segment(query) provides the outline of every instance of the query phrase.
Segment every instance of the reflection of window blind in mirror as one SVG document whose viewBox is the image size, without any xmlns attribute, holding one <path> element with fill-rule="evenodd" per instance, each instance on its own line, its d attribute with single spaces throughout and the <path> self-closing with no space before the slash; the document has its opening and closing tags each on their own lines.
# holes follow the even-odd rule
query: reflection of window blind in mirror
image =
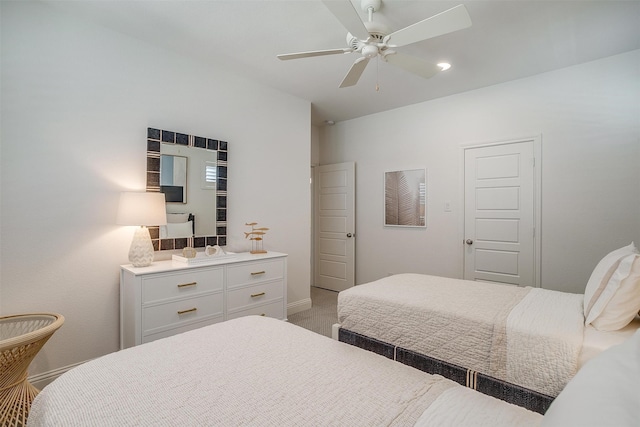
<svg viewBox="0 0 640 427">
<path fill-rule="evenodd" d="M 202 189 L 211 189 L 216 190 L 217 168 L 217 163 L 213 161 L 206 161 L 206 160 L 202 162 L 204 166 L 203 171 L 203 176 Z"/>
</svg>

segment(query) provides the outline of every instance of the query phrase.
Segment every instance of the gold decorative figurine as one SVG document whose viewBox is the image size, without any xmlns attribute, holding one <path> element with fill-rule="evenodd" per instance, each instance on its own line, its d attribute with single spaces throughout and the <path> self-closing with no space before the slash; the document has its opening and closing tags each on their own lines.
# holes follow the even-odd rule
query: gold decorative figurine
<svg viewBox="0 0 640 427">
<path fill-rule="evenodd" d="M 252 242 L 252 250 L 249 252 L 252 254 L 258 254 L 267 253 L 267 251 L 263 249 L 263 237 L 266 233 L 269 228 L 263 227 L 258 228 L 255 226 L 259 223 L 253 222 L 249 223 L 244 224 L 251 227 L 251 232 L 245 232 L 245 238 L 249 238 Z"/>
</svg>

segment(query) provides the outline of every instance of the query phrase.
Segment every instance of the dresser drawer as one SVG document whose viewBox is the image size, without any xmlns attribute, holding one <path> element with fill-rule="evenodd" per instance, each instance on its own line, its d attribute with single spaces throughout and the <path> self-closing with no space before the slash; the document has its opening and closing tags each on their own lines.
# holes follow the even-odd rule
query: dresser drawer
<svg viewBox="0 0 640 427">
<path fill-rule="evenodd" d="M 283 287 L 283 283 L 280 279 L 276 281 L 267 282 L 248 287 L 238 288 L 228 292 L 227 301 L 227 310 L 232 310 L 246 308 L 254 305 L 267 303 L 276 299 L 282 299 L 284 292 Z"/>
<path fill-rule="evenodd" d="M 145 335 L 142 340 L 142 343 L 146 343 L 178 334 L 184 332 L 221 322 L 225 319 L 223 317 L 221 313 L 221 315 L 208 319 L 204 321 L 195 323 L 191 323 L 174 328 L 165 330 L 161 332 Z"/>
<path fill-rule="evenodd" d="M 241 265 L 230 265 L 227 270 L 227 284 L 228 288 L 238 287 L 243 285 L 276 279 L 284 278 L 284 261 L 281 259 L 268 260 L 257 262 L 245 263 Z"/>
<path fill-rule="evenodd" d="M 257 315 L 270 317 L 283 320 L 285 317 L 283 312 L 284 310 L 282 301 L 278 301 L 269 304 L 238 311 L 231 313 L 227 316 L 227 320 L 250 315 Z"/>
<path fill-rule="evenodd" d="M 161 328 L 172 328 L 180 326 L 183 323 L 191 323 L 199 320 L 203 320 L 208 317 L 219 315 L 223 315 L 223 293 L 218 293 L 209 295 L 201 296 L 147 307 L 143 308 L 143 335 L 155 333 Z"/>
<path fill-rule="evenodd" d="M 223 289 L 224 275 L 224 268 L 214 268 L 200 269 L 191 271 L 187 270 L 183 270 L 178 272 L 156 276 L 147 277 L 142 280 L 142 304 L 173 298 L 200 294 L 206 292 L 221 290 Z"/>
</svg>

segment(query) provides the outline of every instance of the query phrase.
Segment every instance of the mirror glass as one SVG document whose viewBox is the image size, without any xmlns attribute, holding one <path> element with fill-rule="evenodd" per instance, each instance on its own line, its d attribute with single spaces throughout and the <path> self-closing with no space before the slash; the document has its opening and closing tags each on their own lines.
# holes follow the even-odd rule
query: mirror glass
<svg viewBox="0 0 640 427">
<path fill-rule="evenodd" d="M 187 157 L 161 154 L 160 161 L 160 191 L 165 194 L 165 199 L 167 203 L 187 203 Z"/>
<path fill-rule="evenodd" d="M 181 216 L 171 214 L 190 214 L 194 215 L 193 226 L 195 236 L 205 236 L 216 235 L 216 180 L 217 151 L 209 150 L 204 148 L 184 146 L 167 143 L 162 143 L 160 147 L 160 191 L 165 193 L 167 212 L 167 218 L 170 225 L 181 221 Z M 179 234 L 170 233 L 163 237 L 190 237 Z"/>
<path fill-rule="evenodd" d="M 149 228 L 155 250 L 180 249 L 189 246 L 198 248 L 208 245 L 226 245 L 226 210 L 227 142 L 167 131 L 149 128 L 147 139 L 147 191 L 159 191 L 165 193 L 167 216 L 167 225 Z"/>
</svg>

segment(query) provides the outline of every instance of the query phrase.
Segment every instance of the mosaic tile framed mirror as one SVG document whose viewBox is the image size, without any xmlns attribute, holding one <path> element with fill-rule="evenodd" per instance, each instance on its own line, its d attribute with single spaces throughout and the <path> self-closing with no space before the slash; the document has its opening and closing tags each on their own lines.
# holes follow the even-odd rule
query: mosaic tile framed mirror
<svg viewBox="0 0 640 427">
<path fill-rule="evenodd" d="M 228 142 L 172 131 L 153 128 L 147 128 L 147 179 L 146 192 L 165 192 L 167 215 L 167 226 L 149 226 L 149 230 L 155 251 L 181 249 L 186 247 L 203 248 L 209 245 L 225 246 L 227 237 L 227 212 Z"/>
</svg>

